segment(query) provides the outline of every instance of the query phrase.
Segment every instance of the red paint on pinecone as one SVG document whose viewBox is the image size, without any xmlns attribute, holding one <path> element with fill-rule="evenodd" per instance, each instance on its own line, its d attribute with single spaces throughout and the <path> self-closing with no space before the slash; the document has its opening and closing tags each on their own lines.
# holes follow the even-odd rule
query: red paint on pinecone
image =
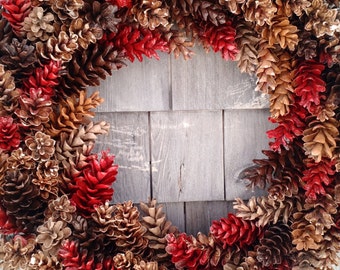
<svg viewBox="0 0 340 270">
<path fill-rule="evenodd" d="M 191 270 L 200 269 L 204 269 L 209 259 L 209 255 L 206 250 L 201 249 L 197 247 L 193 244 L 193 237 L 189 236 L 184 233 L 182 233 L 176 237 L 174 234 L 170 234 L 166 235 L 167 245 L 165 249 L 171 256 L 171 260 L 175 265 L 177 269 L 187 269 Z"/>
<path fill-rule="evenodd" d="M 102 156 L 98 162 L 97 155 L 91 155 L 86 159 L 87 164 L 83 167 L 80 174 L 74 177 L 74 183 L 68 187 L 74 192 L 72 195 L 71 200 L 76 206 L 78 211 L 85 217 L 90 217 L 91 213 L 95 212 L 94 206 L 103 204 L 107 201 L 111 201 L 114 191 L 112 187 L 113 182 L 115 181 L 118 170 L 118 166 L 113 164 L 114 160 L 114 156 L 110 155 L 106 152 L 102 152 Z"/>
<path fill-rule="evenodd" d="M 332 160 L 324 158 L 318 163 L 312 159 L 308 160 L 307 164 L 307 169 L 303 171 L 302 183 L 304 183 L 303 187 L 306 191 L 306 197 L 312 200 L 316 200 L 318 195 L 326 195 L 327 193 L 325 189 L 328 186 L 335 180 L 335 160 Z"/>
<path fill-rule="evenodd" d="M 112 5 L 116 5 L 120 8 L 126 7 L 129 8 L 133 7 L 132 6 L 132 0 L 108 0 L 106 1 L 112 4 Z"/>
<path fill-rule="evenodd" d="M 11 234 L 16 232 L 17 230 L 15 224 L 14 226 L 14 221 L 7 215 L 5 209 L 0 206 L 0 233 L 3 234 Z"/>
<path fill-rule="evenodd" d="M 60 73 L 61 67 L 61 61 L 50 61 L 49 64 L 36 68 L 32 75 L 28 78 L 28 80 L 24 82 L 24 84 L 27 89 L 34 88 L 36 89 L 39 88 L 41 89 L 44 95 L 48 95 L 52 96 L 55 92 L 53 88 L 59 84 Z"/>
<path fill-rule="evenodd" d="M 235 43 L 236 31 L 232 25 L 230 21 L 229 21 L 224 24 L 217 26 L 210 23 L 202 27 L 203 31 L 199 34 L 205 48 L 209 49 L 209 45 L 215 52 L 221 51 L 222 57 L 226 60 L 235 60 L 238 52 L 236 41 Z"/>
<path fill-rule="evenodd" d="M 13 122 L 13 118 L 5 116 L 6 117 L 0 117 L 0 149 L 5 150 L 13 150 L 18 148 L 20 143 L 20 133 L 18 132 L 18 128 L 17 124 Z"/>
<path fill-rule="evenodd" d="M 23 28 L 22 24 L 25 18 L 26 17 L 27 17 L 31 10 L 31 1 L 29 0 L 1 0 L 0 3 L 3 6 L 4 10 L 2 13 L 2 16 L 7 19 L 10 24 L 12 27 L 14 33 L 19 37 L 23 35 Z"/>
<path fill-rule="evenodd" d="M 310 60 L 300 63 L 297 69 L 295 74 L 295 78 L 293 82 L 295 89 L 295 94 L 301 98 L 299 104 L 304 107 L 312 114 L 317 111 L 321 101 L 326 98 L 322 93 L 326 91 L 326 84 L 320 75 L 325 68 L 325 66 L 313 60 Z"/>
<path fill-rule="evenodd" d="M 250 221 L 242 220 L 244 219 L 238 217 L 231 213 L 229 213 L 227 218 L 223 218 L 218 221 L 217 220 L 213 221 L 211 228 L 210 226 L 210 231 L 212 235 L 216 240 L 218 242 L 223 245 L 224 249 L 229 246 L 237 245 L 242 248 L 250 245 L 258 238 L 261 233 L 260 228 L 256 226 L 254 222 Z"/>
<path fill-rule="evenodd" d="M 281 146 L 286 147 L 297 137 L 302 135 L 304 130 L 306 126 L 305 119 L 307 115 L 307 111 L 303 107 L 298 104 L 294 104 L 296 105 L 290 107 L 290 112 L 286 115 L 278 119 L 272 118 L 268 118 L 272 123 L 276 123 L 279 125 L 275 129 L 267 131 L 266 133 L 269 139 L 274 139 L 274 142 L 270 142 L 270 146 L 273 151 L 281 151 Z"/>
</svg>

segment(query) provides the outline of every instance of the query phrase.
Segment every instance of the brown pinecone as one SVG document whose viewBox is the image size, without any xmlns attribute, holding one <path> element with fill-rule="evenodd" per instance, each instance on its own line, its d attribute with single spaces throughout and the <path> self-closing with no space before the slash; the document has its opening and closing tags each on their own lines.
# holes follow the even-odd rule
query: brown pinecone
<svg viewBox="0 0 340 270">
<path fill-rule="evenodd" d="M 107 237 L 112 238 L 114 238 L 114 228 L 113 223 L 114 225 L 114 219 L 113 215 L 115 210 L 115 207 L 109 204 L 108 200 L 104 205 L 95 206 L 95 212 L 91 214 L 91 216 L 94 221 L 96 225 L 93 227 L 93 231 L 97 234 L 103 234 Z"/>
<path fill-rule="evenodd" d="M 336 138 L 339 134 L 338 128 L 339 124 L 335 118 L 331 118 L 323 122 L 321 122 L 313 117 L 309 121 L 308 128 L 305 129 L 303 133 L 303 137 L 305 152 L 309 157 L 313 158 L 316 162 L 320 162 L 322 157 L 333 158 L 333 152 L 336 146 Z"/>
<path fill-rule="evenodd" d="M 272 18 L 271 23 L 269 26 L 263 28 L 261 35 L 264 39 L 268 40 L 268 45 L 271 46 L 278 44 L 283 50 L 287 48 L 291 51 L 294 51 L 296 46 L 298 43 L 299 39 L 297 34 L 298 30 L 296 26 L 291 24 L 288 17 L 284 16 L 277 15 Z"/>
<path fill-rule="evenodd" d="M 4 65 L 0 63 L 0 116 L 4 116 L 7 114 L 11 115 L 18 105 L 19 92 L 16 89 L 14 78 L 11 72 L 6 70 Z"/>
<path fill-rule="evenodd" d="M 48 206 L 48 207 L 45 212 L 45 216 L 46 218 L 50 218 L 51 217 L 53 221 L 56 221 L 61 220 L 67 223 L 71 223 L 74 217 L 74 213 L 76 212 L 76 206 L 71 203 L 66 194 L 63 195 L 53 200 L 49 201 Z"/>
<path fill-rule="evenodd" d="M 283 15 L 288 17 L 292 17 L 293 13 L 294 14 L 299 17 L 301 17 L 304 12 L 304 10 L 310 6 L 311 4 L 312 3 L 308 0 L 276 0 L 275 2 L 278 7 L 277 15 Z"/>
<path fill-rule="evenodd" d="M 270 110 L 272 118 L 278 118 L 285 115 L 289 113 L 290 109 L 290 105 L 294 103 L 294 94 L 293 96 L 294 90 L 292 85 L 293 77 L 291 72 L 292 70 L 292 56 L 288 52 L 284 52 L 279 55 L 279 61 L 277 65 L 280 66 L 281 72 L 277 75 L 276 80 L 276 87 L 273 92 L 270 93 Z"/>
<path fill-rule="evenodd" d="M 257 259 L 262 265 L 262 267 L 275 267 L 275 265 L 280 265 L 284 261 L 289 261 L 289 256 L 292 251 L 291 236 L 290 228 L 287 224 L 279 223 L 270 227 L 264 232 L 264 236 L 260 239 L 260 244 L 255 247 L 257 254 Z"/>
<path fill-rule="evenodd" d="M 31 170 L 35 168 L 36 164 L 31 155 L 25 154 L 21 147 L 17 149 L 12 151 L 10 156 L 7 161 L 7 168 L 10 169 L 15 170 L 19 170 L 23 169 L 26 170 Z"/>
<path fill-rule="evenodd" d="M 53 14 L 49 12 L 45 12 L 45 10 L 41 7 L 33 7 L 33 8 L 27 17 L 24 19 L 23 28 L 27 33 L 27 39 L 31 41 L 35 41 L 39 40 L 44 41 L 48 40 L 53 34 L 55 30 L 55 28 L 53 25 L 55 19 Z"/>
<path fill-rule="evenodd" d="M 297 256 L 293 266 L 292 270 L 309 270 L 320 269 L 324 269 L 322 265 L 322 261 L 319 260 L 318 255 L 319 251 L 312 250 L 308 250 L 306 251 L 301 251 L 297 253 Z"/>
<path fill-rule="evenodd" d="M 250 74 L 254 74 L 258 65 L 258 58 L 257 60 L 258 52 L 258 45 L 260 40 L 258 34 L 254 30 L 254 23 L 239 21 L 236 27 L 236 34 L 235 41 L 237 44 L 239 49 L 238 60 L 238 66 L 241 72 L 245 72 Z"/>
<path fill-rule="evenodd" d="M 274 90 L 277 86 L 277 81 L 276 83 L 275 77 L 280 74 L 281 70 L 278 66 L 279 59 L 277 57 L 275 52 L 271 46 L 269 46 L 266 40 L 262 39 L 259 44 L 258 52 L 258 61 L 259 63 L 256 72 L 257 78 L 257 84 L 256 89 L 264 93 L 269 93 Z"/>
<path fill-rule="evenodd" d="M 79 16 L 79 11 L 83 8 L 84 4 L 83 0 L 49 0 L 49 3 L 53 11 L 53 12 L 57 14 L 59 19 L 62 21 L 69 19 L 73 20 L 78 18 Z"/>
<path fill-rule="evenodd" d="M 0 195 L 1 197 L 4 193 L 3 187 L 5 174 L 8 169 L 7 161 L 8 159 L 8 154 L 3 152 L 1 153 L 0 154 Z M 0 239 L 1 241 L 1 237 Z M 1 261 L 1 257 L 0 259 Z"/>
<path fill-rule="evenodd" d="M 189 60 L 194 53 L 188 48 L 190 48 L 194 46 L 194 42 L 189 40 L 188 39 L 184 32 L 172 31 L 166 34 L 166 39 L 169 44 L 169 53 L 173 54 L 175 58 L 178 58 L 181 54 L 185 60 Z"/>
<path fill-rule="evenodd" d="M 219 4 L 222 5 L 226 6 L 229 12 L 231 12 L 233 14 L 238 15 L 242 12 L 241 7 L 241 5 L 245 3 L 245 0 L 219 0 Z"/>
<path fill-rule="evenodd" d="M 100 39 L 103 34 L 103 30 L 112 32 L 116 33 L 118 30 L 117 25 L 123 20 L 117 16 L 118 8 L 116 5 L 112 5 L 107 2 L 102 3 L 98 1 L 90 1 L 85 3 L 84 9 L 86 14 L 85 16 L 86 20 L 90 23 L 91 28 L 95 30 L 96 28 L 96 33 L 97 39 Z"/>
<path fill-rule="evenodd" d="M 17 234 L 14 238 L 5 243 L 3 247 L 5 253 L 4 260 L 3 269 L 9 270 L 12 269 L 26 269 L 30 261 L 32 252 L 34 251 L 36 243 L 34 235 L 30 237 L 25 237 Z"/>
<path fill-rule="evenodd" d="M 94 109 L 103 102 L 103 99 L 99 97 L 99 92 L 95 92 L 91 94 L 91 96 L 87 97 L 86 89 L 83 91 L 79 91 L 66 98 L 68 99 L 61 99 L 59 102 L 59 110 L 53 111 L 50 115 L 50 127 L 47 127 L 47 133 L 53 136 L 58 136 L 62 131 L 69 132 L 80 127 L 80 125 L 88 124 L 90 122 L 90 118 L 93 118 L 95 114 Z"/>
<path fill-rule="evenodd" d="M 23 39 L 21 42 L 14 38 L 11 43 L 4 44 L 4 46 L 0 49 L 3 53 L 0 59 L 0 64 L 2 64 L 9 70 L 13 73 L 19 74 L 22 76 L 26 76 L 31 74 L 33 70 L 35 62 L 38 60 L 35 53 L 35 47 L 31 45 L 27 44 L 27 39 Z"/>
<path fill-rule="evenodd" d="M 286 168 L 285 167 L 284 172 L 282 175 L 282 179 L 278 180 L 274 180 L 272 184 L 268 187 L 268 198 L 274 200 L 284 201 L 286 197 L 292 197 L 298 195 L 299 189 L 299 184 L 301 180 L 301 178 L 298 173 L 295 172 L 295 170 L 288 170 L 291 168 Z"/>
<path fill-rule="evenodd" d="M 79 51 L 73 56 L 72 61 L 69 62 L 67 66 L 67 71 L 66 75 L 61 77 L 60 89 L 63 91 L 79 91 L 83 90 L 88 86 L 99 86 L 101 79 L 105 79 L 107 75 L 112 75 L 112 70 L 116 70 L 120 68 L 125 65 L 122 60 L 123 60 L 123 55 L 119 52 L 111 45 L 103 46 L 105 45 L 97 43 L 95 44 L 90 44 L 87 50 L 83 51 Z"/>
<path fill-rule="evenodd" d="M 3 17 L 2 16 L 1 11 L 0 13 L 0 51 L 2 51 L 4 45 L 11 43 L 11 42 L 13 35 L 12 28 L 8 20 Z"/>
<path fill-rule="evenodd" d="M 32 176 L 32 172 L 25 170 L 7 170 L 5 177 L 5 181 L 3 186 L 4 194 L 2 199 L 2 203 L 5 208 L 8 215 L 13 216 L 16 220 L 16 224 L 19 228 L 28 232 L 33 232 L 38 224 L 43 223 L 44 217 L 43 212 L 46 206 L 42 200 L 41 202 L 40 192 L 38 187 L 31 183 Z"/>
<path fill-rule="evenodd" d="M 120 251 L 130 251 L 136 254 L 142 254 L 146 249 L 148 244 L 148 240 L 144 236 L 147 230 L 139 221 L 139 212 L 137 208 L 133 204 L 131 201 L 129 201 L 122 204 L 117 204 L 115 207 L 114 223 L 113 224 L 114 232 L 114 236 L 113 238 L 117 247 Z"/>
<path fill-rule="evenodd" d="M 333 36 L 336 30 L 340 28 L 339 20 L 337 17 L 338 12 L 336 8 L 333 9 L 329 7 L 328 3 L 327 3 L 322 0 L 313 0 L 311 6 L 305 9 L 307 15 L 309 20 L 305 25 L 305 30 L 309 31 L 313 31 L 313 33 L 318 39 L 324 35 Z"/>
<path fill-rule="evenodd" d="M 168 7 L 165 1 L 153 0 L 140 0 L 132 7 L 131 12 L 134 16 L 134 19 L 143 27 L 148 29 L 153 30 L 161 26 L 166 29 L 170 29 L 171 25 L 170 21 L 170 12 Z"/>
<path fill-rule="evenodd" d="M 227 20 L 226 16 L 226 12 L 221 5 L 207 1 L 200 1 L 194 0 L 193 3 L 195 19 L 206 21 L 209 21 L 216 26 L 225 24 Z"/>
<path fill-rule="evenodd" d="M 43 175 L 39 173 L 39 170 L 32 180 L 32 183 L 39 187 L 40 191 L 40 195 L 43 200 L 48 201 L 54 199 L 58 196 L 58 192 L 59 190 L 58 185 L 60 181 L 59 178 L 55 177 L 43 177 Z"/>
<path fill-rule="evenodd" d="M 53 256 L 56 256 L 62 241 L 67 239 L 72 233 L 71 229 L 67 226 L 66 222 L 60 220 L 54 222 L 52 218 L 48 218 L 44 223 L 37 228 L 37 232 L 38 234 L 36 238 L 36 242 L 40 244 L 43 252 Z"/>
<path fill-rule="evenodd" d="M 158 270 L 158 269 L 162 270 L 166 270 L 166 268 L 159 268 L 158 263 L 156 262 L 146 262 L 142 260 L 138 263 L 134 265 L 133 270 Z"/>
<path fill-rule="evenodd" d="M 165 260 L 169 260 L 169 254 L 164 250 L 167 245 L 167 241 L 165 237 L 167 233 L 177 233 L 177 227 L 172 226 L 171 222 L 166 219 L 166 215 L 163 211 L 163 206 L 161 205 L 157 206 L 157 202 L 154 198 L 153 200 L 149 199 L 148 203 L 146 204 L 141 201 L 140 206 L 143 215 L 141 223 L 147 230 L 144 236 L 148 241 L 148 246 L 150 254 L 148 255 L 152 261 L 161 262 Z"/>
<path fill-rule="evenodd" d="M 57 61 L 61 60 L 67 62 L 71 60 L 74 53 L 78 48 L 78 36 L 74 34 L 70 35 L 64 31 L 59 31 L 58 37 L 52 36 L 48 38 L 47 42 L 38 42 L 36 45 L 36 50 L 38 54 L 43 60 L 47 60 L 51 59 Z"/>
<path fill-rule="evenodd" d="M 71 22 L 69 27 L 64 27 L 60 28 L 66 33 L 68 29 L 70 36 L 77 36 L 77 44 L 83 49 L 87 49 L 89 45 L 89 44 L 93 43 L 92 44 L 96 43 L 98 39 L 102 38 L 102 35 L 98 35 L 96 32 L 96 29 L 91 27 L 89 22 L 88 22 L 82 18 L 77 18 Z"/>
<path fill-rule="evenodd" d="M 270 0 L 261 0 L 257 1 L 253 0 L 247 0 L 249 1 L 245 1 L 241 8 L 244 14 L 244 16 L 245 20 L 251 22 L 255 23 L 260 26 L 262 26 L 265 24 L 270 24 L 273 17 L 277 10 L 277 9 L 274 3 Z"/>
<path fill-rule="evenodd" d="M 283 201 L 275 200 L 264 196 L 262 197 L 251 197 L 246 205 L 240 198 L 236 199 L 233 206 L 236 211 L 236 216 L 241 218 L 245 220 L 256 220 L 256 225 L 262 227 L 270 223 L 276 224 L 280 219 L 285 223 L 287 223 L 297 201 L 293 198 L 287 198 Z"/>
<path fill-rule="evenodd" d="M 304 57 L 306 61 L 307 60 L 310 60 L 316 57 L 318 53 L 317 50 L 318 45 L 318 41 L 309 31 L 305 31 L 301 34 L 299 34 L 299 42 L 297 48 L 297 55 L 300 57 Z"/>
<path fill-rule="evenodd" d="M 309 212 L 305 214 L 305 219 L 315 226 L 316 230 L 316 234 L 317 233 L 321 235 L 324 235 L 327 230 L 331 229 L 331 227 L 335 225 L 332 215 L 337 214 L 337 204 L 330 194 L 321 197 L 311 203 L 307 202 L 304 206 L 304 209 Z"/>
<path fill-rule="evenodd" d="M 43 250 L 37 250 L 36 252 L 31 255 L 31 258 L 29 264 L 29 269 L 32 270 L 59 270 L 63 269 L 62 265 L 61 264 L 56 256 L 50 256 L 42 251 Z"/>
<path fill-rule="evenodd" d="M 25 143 L 28 148 L 28 154 L 31 155 L 34 160 L 39 161 L 46 161 L 50 159 L 53 155 L 55 151 L 55 141 L 48 135 L 47 135 L 42 132 L 39 131 L 35 133 L 34 137 L 30 136 L 31 137 L 26 138 Z"/>
<path fill-rule="evenodd" d="M 140 261 L 140 258 L 134 256 L 134 255 L 131 251 L 127 251 L 124 253 L 120 253 L 116 254 L 113 258 L 113 261 L 114 267 L 120 270 L 129 270 L 133 269 L 133 266 Z"/>
<path fill-rule="evenodd" d="M 293 214 L 294 220 L 293 224 L 292 225 L 292 242 L 296 249 L 299 251 L 317 250 L 320 248 L 320 244 L 323 240 L 324 238 L 322 235 L 318 234 L 315 226 L 305 219 L 305 213 L 303 212 L 297 212 Z"/>
</svg>

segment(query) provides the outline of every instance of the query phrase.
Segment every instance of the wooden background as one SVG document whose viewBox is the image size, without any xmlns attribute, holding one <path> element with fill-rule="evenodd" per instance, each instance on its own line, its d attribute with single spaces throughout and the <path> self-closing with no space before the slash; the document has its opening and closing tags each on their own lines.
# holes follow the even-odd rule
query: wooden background
<svg viewBox="0 0 340 270">
<path fill-rule="evenodd" d="M 167 54 L 161 54 L 159 61 L 146 59 L 142 62 L 129 63 L 128 67 L 117 71 L 98 88 L 93 88 L 89 91 L 99 90 L 105 101 L 97 110 L 96 120 L 105 120 L 111 124 L 109 136 L 101 137 L 97 143 L 96 151 L 109 149 L 116 157 L 116 162 L 119 166 L 119 174 L 114 186 L 114 203 L 132 200 L 137 203 L 152 197 L 163 204 L 168 217 L 180 230 L 195 234 L 199 231 L 207 233 L 212 220 L 219 219 L 232 210 L 232 202 L 235 197 L 247 198 L 264 192 L 247 190 L 239 177 L 241 171 L 252 164 L 252 159 L 263 157 L 261 149 L 269 149 L 265 131 L 274 127 L 268 122 L 268 101 L 266 96 L 255 91 L 255 78 L 240 73 L 235 62 L 225 62 L 219 54 L 207 53 L 197 47 L 192 60 L 175 59 Z"/>
</svg>

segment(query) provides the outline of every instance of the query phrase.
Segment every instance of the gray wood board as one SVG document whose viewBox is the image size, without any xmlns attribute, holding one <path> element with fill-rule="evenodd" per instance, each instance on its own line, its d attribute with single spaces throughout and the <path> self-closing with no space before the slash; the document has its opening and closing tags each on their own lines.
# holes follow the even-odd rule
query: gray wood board
<svg viewBox="0 0 340 270">
<path fill-rule="evenodd" d="M 208 234 L 211 225 L 213 220 L 219 220 L 223 217 L 227 217 L 228 212 L 233 212 L 233 201 L 211 201 L 209 202 L 189 202 L 185 203 L 185 211 L 186 229 L 186 233 L 195 235 L 199 232 L 206 234 Z"/>
<path fill-rule="evenodd" d="M 247 74 L 241 74 L 237 66 L 237 62 L 226 61 L 221 57 L 220 53 L 207 53 L 200 47 L 195 49 L 196 55 L 190 60 L 186 61 L 182 59 L 171 59 L 172 66 L 171 70 L 172 92 L 172 102 L 174 110 L 187 110 L 206 109 L 210 110 L 219 109 L 242 108 L 263 108 L 268 107 L 268 97 L 260 92 L 255 91 L 255 78 Z"/>
<path fill-rule="evenodd" d="M 176 226 L 180 232 L 184 232 L 185 230 L 185 217 L 184 206 L 184 202 L 171 203 L 167 202 L 169 203 L 162 203 L 163 207 L 163 211 L 164 211 L 168 220 L 172 222 L 172 225 Z"/>
<path fill-rule="evenodd" d="M 96 110 L 100 112 L 133 111 L 157 111 L 170 109 L 170 98 L 171 93 L 170 88 L 170 55 L 162 53 L 160 56 L 160 60 L 145 58 L 142 63 L 137 60 L 133 63 L 127 62 L 128 66 L 116 71 L 104 81 L 102 81 L 100 87 L 90 87 L 89 93 L 99 89 L 101 97 L 106 100 Z"/>
<path fill-rule="evenodd" d="M 152 180 L 153 196 L 164 202 L 189 201 L 223 200 L 224 196 L 223 169 L 223 150 L 222 111 L 178 111 L 174 112 L 155 112 L 151 113 L 151 137 L 152 171 Z"/>
<path fill-rule="evenodd" d="M 150 195 L 150 168 L 149 137 L 149 132 L 148 113 L 97 113 L 95 119 L 102 120 L 110 123 L 110 130 L 108 136 L 99 136 L 94 151 L 100 151 L 110 149 L 110 153 L 112 153 L 116 156 L 115 163 L 119 165 L 119 169 L 116 182 L 113 185 L 115 192 L 113 198 L 113 202 L 121 202 L 131 200 L 135 202 L 146 201 Z"/>
<path fill-rule="evenodd" d="M 275 126 L 268 121 L 269 111 L 265 109 L 260 110 L 226 110 L 224 113 L 224 146 L 225 160 L 226 200 L 232 200 L 238 197 L 245 199 L 251 198 L 249 197 L 262 194 L 261 192 L 248 190 L 243 182 L 239 180 L 239 175 L 243 169 L 253 165 L 252 160 L 256 158 L 265 158 L 261 151 L 264 149 L 269 149 L 268 141 L 269 141 L 266 135 L 266 131 L 275 127 Z"/>
</svg>

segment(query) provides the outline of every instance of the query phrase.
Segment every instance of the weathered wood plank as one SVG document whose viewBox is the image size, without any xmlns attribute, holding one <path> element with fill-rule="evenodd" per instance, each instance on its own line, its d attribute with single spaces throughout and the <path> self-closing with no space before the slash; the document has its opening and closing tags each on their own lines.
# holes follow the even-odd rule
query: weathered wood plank
<svg viewBox="0 0 340 270">
<path fill-rule="evenodd" d="M 151 113 L 151 137 L 152 169 L 152 180 L 153 196 L 164 202 L 188 201 L 223 200 L 223 152 L 222 111 L 177 111 L 175 112 L 157 112 Z"/>
<path fill-rule="evenodd" d="M 99 89 L 101 96 L 106 100 L 103 104 L 97 108 L 97 111 L 102 112 L 140 111 L 168 110 L 170 107 L 170 83 L 169 76 L 170 72 L 169 55 L 165 54 L 160 54 L 160 60 L 144 58 L 143 63 L 137 60 L 133 63 L 128 63 L 128 67 L 125 67 L 117 71 L 113 71 L 113 75 L 102 81 L 100 87 L 94 87 L 89 89 L 90 93 L 98 89 Z"/>
<path fill-rule="evenodd" d="M 184 204 L 183 202 L 171 203 L 167 202 L 169 203 L 162 203 L 163 207 L 163 211 L 164 211 L 168 220 L 172 222 L 172 225 L 176 226 L 179 230 L 179 231 L 184 232 L 185 230 L 185 219 Z"/>
<path fill-rule="evenodd" d="M 96 118 L 110 123 L 110 130 L 108 135 L 99 137 L 94 150 L 99 151 L 110 149 L 110 153 L 112 153 L 116 156 L 115 163 L 119 165 L 119 169 L 117 179 L 113 186 L 115 190 L 113 202 L 121 202 L 131 200 L 135 202 L 146 201 L 150 195 L 150 171 L 149 134 L 148 113 L 97 113 Z"/>
<path fill-rule="evenodd" d="M 213 220 L 219 220 L 223 217 L 226 217 L 229 212 L 233 212 L 233 207 L 232 201 L 213 201 L 209 202 L 187 202 L 185 208 L 186 217 L 185 215 L 186 225 L 186 232 L 195 235 L 199 232 L 201 232 L 205 234 L 209 233 L 209 229 L 211 225 Z"/>
<path fill-rule="evenodd" d="M 172 77 L 173 107 L 174 110 L 185 110 L 206 109 L 210 110 L 219 109 L 242 108 L 261 108 L 268 107 L 268 98 L 259 92 L 254 91 L 255 87 L 255 78 L 245 74 L 241 74 L 235 62 L 223 60 L 220 54 L 211 52 L 207 54 L 202 48 L 195 49 L 197 54 L 190 60 L 186 61 L 182 59 L 172 60 L 172 66 L 171 73 Z"/>
<path fill-rule="evenodd" d="M 268 142 L 266 135 L 266 131 L 275 127 L 268 121 L 269 110 L 264 109 L 262 110 L 226 110 L 224 114 L 224 134 L 225 162 L 226 200 L 232 200 L 236 197 L 240 197 L 246 199 L 252 196 L 260 193 L 247 190 L 244 183 L 238 178 L 241 171 L 249 166 L 253 165 L 252 160 L 256 158 L 263 158 L 264 156 L 261 151 L 264 149 L 269 149 Z"/>
</svg>

